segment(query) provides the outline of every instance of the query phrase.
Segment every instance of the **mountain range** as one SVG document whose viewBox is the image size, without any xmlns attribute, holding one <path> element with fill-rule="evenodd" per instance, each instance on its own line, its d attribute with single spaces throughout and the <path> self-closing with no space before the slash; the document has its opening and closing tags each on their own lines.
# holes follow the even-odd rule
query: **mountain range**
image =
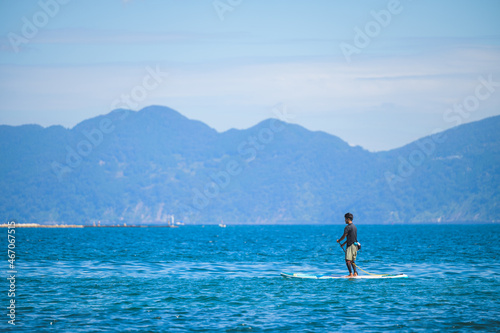
<svg viewBox="0 0 500 333">
<path fill-rule="evenodd" d="M 120 109 L 82 122 L 70 129 L 59 126 L 43 127 L 36 125 L 0 126 L 0 185 L 0 212 L 2 217 L 24 223 L 59 224 L 163 224 L 170 220 L 171 215 L 187 224 L 233 223 L 262 224 L 305 224 L 342 223 L 344 212 L 354 213 L 354 223 L 392 223 L 499 222 L 500 115 L 458 126 L 389 151 L 370 152 L 358 146 L 353 147 L 337 137 L 320 131 L 310 131 L 300 126 L 277 119 L 268 119 L 250 128 L 242 130 L 233 129 L 220 133 L 199 121 L 188 119 L 176 111 L 164 106 L 150 106 L 138 111 Z"/>
</svg>

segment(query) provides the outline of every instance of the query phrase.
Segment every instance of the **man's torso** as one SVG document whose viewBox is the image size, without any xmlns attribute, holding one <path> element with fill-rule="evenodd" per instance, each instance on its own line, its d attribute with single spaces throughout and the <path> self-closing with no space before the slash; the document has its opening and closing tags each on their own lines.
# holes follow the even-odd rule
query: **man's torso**
<svg viewBox="0 0 500 333">
<path fill-rule="evenodd" d="M 354 224 L 350 224 L 345 227 L 344 233 L 347 233 L 347 237 L 346 239 L 347 243 L 347 247 L 348 247 L 354 243 L 357 242 L 357 229 L 355 225 Z"/>
</svg>

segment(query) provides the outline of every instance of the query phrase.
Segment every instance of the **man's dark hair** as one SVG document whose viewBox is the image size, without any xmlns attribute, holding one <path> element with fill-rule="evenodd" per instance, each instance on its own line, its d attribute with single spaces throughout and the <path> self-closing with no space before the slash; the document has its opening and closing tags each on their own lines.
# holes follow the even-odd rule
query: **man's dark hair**
<svg viewBox="0 0 500 333">
<path fill-rule="evenodd" d="M 349 213 L 346 213 L 344 217 L 347 219 L 350 219 L 348 220 L 353 221 L 353 214 Z"/>
</svg>

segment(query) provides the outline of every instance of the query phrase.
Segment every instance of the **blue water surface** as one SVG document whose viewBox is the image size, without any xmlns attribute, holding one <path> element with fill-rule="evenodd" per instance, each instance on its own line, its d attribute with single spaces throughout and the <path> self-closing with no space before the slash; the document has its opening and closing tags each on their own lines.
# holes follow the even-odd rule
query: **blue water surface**
<svg viewBox="0 0 500 333">
<path fill-rule="evenodd" d="M 16 326 L 9 325 L 7 314 L 9 284 L 5 278 L 0 284 L 0 297 L 4 314 L 0 318 L 0 331 L 38 332 L 51 331 L 82 332 L 134 331 L 165 332 L 276 332 L 281 331 L 304 332 L 370 331 L 377 332 L 395 331 L 408 332 L 450 331 L 454 332 L 499 331 L 500 327 L 500 225 L 358 225 L 358 237 L 363 247 L 358 256 L 358 266 L 371 273 L 406 273 L 409 279 L 363 280 L 319 280 L 287 279 L 280 277 L 280 271 L 340 275 L 347 274 L 342 251 L 335 241 L 342 233 L 344 225 L 322 226 L 230 226 L 223 228 L 216 226 L 184 226 L 177 228 L 89 228 L 78 229 L 16 228 Z M 7 229 L 3 227 L 0 245 L 7 251 Z M 6 254 L 0 264 L 7 277 L 8 265 Z"/>
</svg>

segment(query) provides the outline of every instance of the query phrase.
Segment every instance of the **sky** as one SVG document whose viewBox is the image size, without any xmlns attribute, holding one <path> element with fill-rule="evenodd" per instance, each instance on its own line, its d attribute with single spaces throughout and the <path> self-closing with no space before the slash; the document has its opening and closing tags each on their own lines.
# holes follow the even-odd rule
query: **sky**
<svg viewBox="0 0 500 333">
<path fill-rule="evenodd" d="M 0 125 L 39 124 L 43 126 L 60 125 L 69 128 L 86 119 L 108 113 L 119 106 L 137 110 L 152 104 L 171 107 L 189 118 L 199 120 L 221 132 L 233 128 L 248 128 L 267 118 L 275 117 L 276 106 L 287 109 L 287 120 L 315 131 L 323 131 L 337 136 L 354 146 L 358 145 L 373 152 L 400 147 L 422 137 L 468 122 L 500 115 L 500 0 L 445 0 L 441 1 L 411 0 L 366 1 L 304 0 L 107 0 L 46 0 L 32 1 L 0 0 Z"/>
</svg>

